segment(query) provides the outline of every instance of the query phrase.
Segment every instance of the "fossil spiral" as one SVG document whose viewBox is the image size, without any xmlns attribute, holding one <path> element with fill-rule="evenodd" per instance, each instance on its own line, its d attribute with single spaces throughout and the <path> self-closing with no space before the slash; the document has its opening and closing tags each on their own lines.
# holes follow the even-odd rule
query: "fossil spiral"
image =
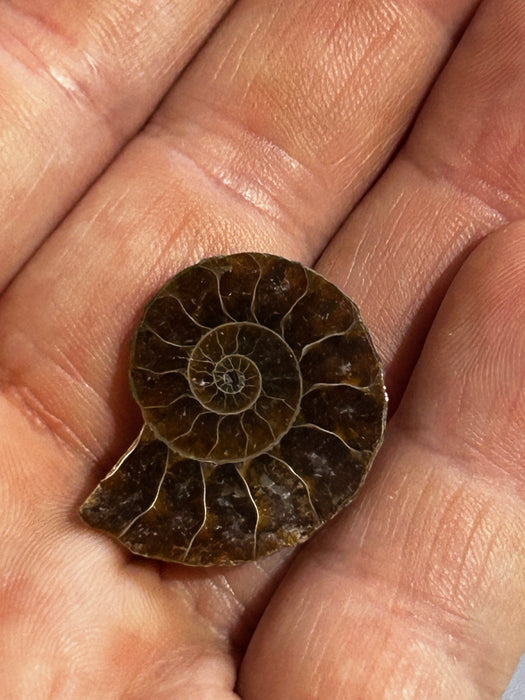
<svg viewBox="0 0 525 700">
<path fill-rule="evenodd" d="M 80 514 L 89 524 L 112 535 L 132 551 L 143 556 L 198 566 L 239 564 L 304 540 L 354 498 L 382 441 L 387 401 L 381 364 L 356 306 L 336 287 L 314 271 L 275 255 L 243 253 L 207 259 L 178 273 L 151 299 L 133 339 L 130 376 L 133 395 L 142 410 L 144 424 L 138 438 L 82 505 Z"/>
</svg>

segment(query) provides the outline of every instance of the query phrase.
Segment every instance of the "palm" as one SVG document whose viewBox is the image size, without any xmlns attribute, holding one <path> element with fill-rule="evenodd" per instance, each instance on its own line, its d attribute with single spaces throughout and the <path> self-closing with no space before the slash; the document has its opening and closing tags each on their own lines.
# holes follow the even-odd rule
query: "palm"
<svg viewBox="0 0 525 700">
<path fill-rule="evenodd" d="M 168 87 L 231 2 L 133 3 L 125 2 L 53 3 L 52 16 L 44 0 L 21 0 L 0 6 L 3 148 L 0 284 L 6 289 L 0 302 L 0 528 L 0 685 L 3 697 L 233 697 L 236 689 L 245 698 L 499 697 L 522 649 L 525 617 L 523 572 L 525 411 L 523 355 L 525 161 L 522 108 L 525 84 L 520 38 L 525 26 L 525 13 L 519 0 L 484 2 L 455 52 L 451 51 L 476 2 L 373 3 L 300 1 L 293 3 L 238 2 L 182 78 Z M 79 522 L 77 505 L 136 433 L 139 418 L 127 390 L 127 344 L 142 305 L 171 273 L 202 256 L 246 249 L 265 250 L 313 264 L 338 284 L 359 303 L 388 365 L 389 390 L 396 410 L 384 448 L 360 500 L 301 550 L 229 570 L 195 570 L 140 560 Z M 392 156 L 441 66 L 453 54 L 429 96 L 406 144 Z M 484 240 L 452 281 L 474 244 L 497 228 L 512 223 Z M 137 132 L 166 90 L 167 97 L 144 131 Z"/>
</svg>

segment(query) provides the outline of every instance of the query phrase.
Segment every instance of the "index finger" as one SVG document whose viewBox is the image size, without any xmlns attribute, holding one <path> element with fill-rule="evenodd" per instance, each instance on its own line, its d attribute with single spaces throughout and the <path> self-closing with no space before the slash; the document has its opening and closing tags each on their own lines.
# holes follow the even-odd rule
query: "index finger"
<svg viewBox="0 0 525 700">
<path fill-rule="evenodd" d="M 143 123 L 174 79 L 233 0 L 183 0 L 177 3 L 148 0 L 138 3 L 121 0 L 95 0 L 89 3 L 61 0 L 51 3 L 44 0 L 20 1 L 0 4 L 0 163 L 0 210 L 3 216 L 0 231 L 0 291 L 8 282 L 125 142 Z"/>
</svg>

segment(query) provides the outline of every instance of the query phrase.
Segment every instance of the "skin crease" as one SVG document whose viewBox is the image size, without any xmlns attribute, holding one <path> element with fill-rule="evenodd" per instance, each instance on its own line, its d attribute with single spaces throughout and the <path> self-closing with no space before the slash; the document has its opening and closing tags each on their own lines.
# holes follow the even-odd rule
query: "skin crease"
<svg viewBox="0 0 525 700">
<path fill-rule="evenodd" d="M 525 232 L 523 107 L 525 87 L 525 9 L 520 0 L 346 0 L 248 1 L 224 2 L 139 3 L 43 1 L 3 3 L 0 9 L 0 126 L 2 142 L 0 352 L 0 695 L 4 698 L 276 698 L 468 698 L 500 698 L 525 644 L 525 488 L 522 470 L 525 452 Z M 204 256 L 251 249 L 275 253 L 313 265 L 357 301 L 385 362 L 394 412 L 381 453 L 358 500 L 303 547 L 233 569 L 200 570 L 142 560 L 80 523 L 77 507 L 136 435 L 140 421 L 127 386 L 128 343 L 145 301 L 171 274 Z"/>
</svg>

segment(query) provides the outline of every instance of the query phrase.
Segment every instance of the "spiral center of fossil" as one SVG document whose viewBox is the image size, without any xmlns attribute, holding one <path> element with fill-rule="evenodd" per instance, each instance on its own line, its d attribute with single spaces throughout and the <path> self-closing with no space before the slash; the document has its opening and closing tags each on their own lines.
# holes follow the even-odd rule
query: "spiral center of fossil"
<svg viewBox="0 0 525 700">
<path fill-rule="evenodd" d="M 187 358 L 187 364 L 178 371 L 170 372 L 171 384 L 155 401 L 155 405 L 143 406 L 145 420 L 154 427 L 157 435 L 180 454 L 192 458 L 219 464 L 254 457 L 277 443 L 281 436 L 288 431 L 298 415 L 302 385 L 301 373 L 296 356 L 283 337 L 271 329 L 252 322 L 229 322 L 211 329 L 202 335 Z"/>
<path fill-rule="evenodd" d="M 217 382 L 219 389 L 226 393 L 237 393 L 242 390 L 246 383 L 245 378 L 243 375 L 235 370 L 229 370 L 217 378 Z"/>
<path fill-rule="evenodd" d="M 189 363 L 188 376 L 191 391 L 203 406 L 219 414 L 237 414 L 247 410 L 258 400 L 261 390 L 261 373 L 255 361 L 248 354 L 245 347 L 242 347 L 239 328 L 227 324 L 207 334 L 195 348 Z"/>
<path fill-rule="evenodd" d="M 212 374 L 215 383 L 218 389 L 225 394 L 237 394 L 243 391 L 247 385 L 253 387 L 258 384 L 258 371 L 252 362 L 247 358 L 240 355 L 231 355 L 226 357 L 217 364 Z"/>
</svg>

